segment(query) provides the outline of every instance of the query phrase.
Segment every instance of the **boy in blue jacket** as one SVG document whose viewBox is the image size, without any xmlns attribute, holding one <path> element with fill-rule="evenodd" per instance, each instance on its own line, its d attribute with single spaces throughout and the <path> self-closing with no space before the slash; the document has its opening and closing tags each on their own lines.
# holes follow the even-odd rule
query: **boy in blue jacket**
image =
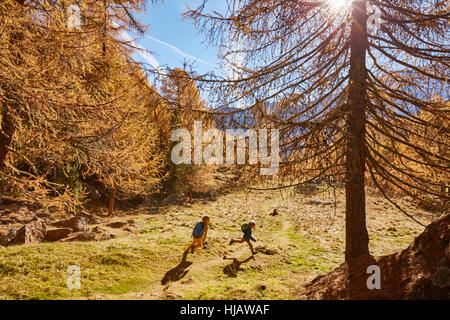
<svg viewBox="0 0 450 320">
<path fill-rule="evenodd" d="M 256 223 L 253 219 L 248 223 L 246 223 L 241 226 L 241 230 L 244 234 L 242 239 L 238 240 L 231 239 L 229 243 L 229 245 L 231 245 L 235 243 L 240 243 L 247 242 L 248 245 L 251 251 L 252 255 L 257 254 L 258 252 L 254 250 L 253 246 L 250 240 L 256 242 L 256 238 L 255 240 L 252 235 L 253 231 L 254 228 L 255 230 Z"/>
<path fill-rule="evenodd" d="M 205 243 L 205 241 L 207 234 L 208 229 L 208 225 L 210 221 L 210 217 L 208 215 L 204 215 L 201 222 L 198 222 L 195 226 L 193 230 L 192 237 L 193 235 L 193 241 L 185 251 L 185 252 L 189 252 L 194 253 L 194 249 L 198 247 L 203 247 Z"/>
</svg>

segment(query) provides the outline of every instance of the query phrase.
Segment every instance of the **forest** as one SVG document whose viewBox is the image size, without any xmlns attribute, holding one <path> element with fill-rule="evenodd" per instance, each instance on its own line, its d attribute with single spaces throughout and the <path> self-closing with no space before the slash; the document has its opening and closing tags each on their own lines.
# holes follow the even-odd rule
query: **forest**
<svg viewBox="0 0 450 320">
<path fill-rule="evenodd" d="M 171 12 L 182 24 L 189 24 L 215 53 L 221 67 L 208 71 L 194 67 L 198 60 L 176 64 L 152 65 L 154 52 L 143 47 L 138 40 L 159 30 L 146 18 L 174 1 L 142 0 L 2 0 L 0 10 L 0 300 L 33 299 L 245 300 L 450 299 L 450 131 L 449 124 L 450 2 L 443 0 L 224 0 L 219 10 L 210 10 L 210 1 L 184 1 L 183 12 Z"/>
</svg>

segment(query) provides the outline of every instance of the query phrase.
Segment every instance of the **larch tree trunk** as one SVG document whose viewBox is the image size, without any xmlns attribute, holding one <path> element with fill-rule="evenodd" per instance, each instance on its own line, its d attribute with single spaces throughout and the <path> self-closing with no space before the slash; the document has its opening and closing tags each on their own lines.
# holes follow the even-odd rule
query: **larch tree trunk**
<svg viewBox="0 0 450 320">
<path fill-rule="evenodd" d="M 109 216 L 112 216 L 114 212 L 114 208 L 115 198 L 116 190 L 114 189 L 112 189 L 109 200 Z"/>
<path fill-rule="evenodd" d="M 345 183 L 346 205 L 346 239 L 345 260 L 349 261 L 360 256 L 369 254 L 369 240 L 366 225 L 365 198 L 365 180 L 364 176 L 365 166 L 365 143 L 366 121 L 365 108 L 367 104 L 367 94 L 366 83 L 367 71 L 366 67 L 367 33 L 366 1 L 357 0 L 352 2 L 352 21 L 350 41 L 351 50 L 350 65 L 348 102 L 346 120 L 346 176 Z"/>
</svg>

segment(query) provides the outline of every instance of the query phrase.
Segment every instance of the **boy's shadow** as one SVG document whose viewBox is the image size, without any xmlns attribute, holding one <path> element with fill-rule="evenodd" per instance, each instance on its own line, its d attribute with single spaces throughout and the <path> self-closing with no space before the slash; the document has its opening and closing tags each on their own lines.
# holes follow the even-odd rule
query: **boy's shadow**
<svg viewBox="0 0 450 320">
<path fill-rule="evenodd" d="M 255 260 L 254 256 L 250 256 L 250 257 L 242 261 L 237 260 L 239 259 L 233 258 L 225 258 L 224 256 L 224 259 L 231 259 L 233 260 L 231 264 L 228 265 L 223 268 L 223 272 L 230 277 L 237 277 L 237 273 L 239 270 L 243 270 L 239 267 L 243 264 L 253 259 L 254 260 Z"/>
<path fill-rule="evenodd" d="M 191 264 L 192 266 L 192 262 L 187 261 L 187 252 L 184 252 L 182 258 L 181 262 L 175 267 L 171 269 L 166 273 L 161 281 L 161 284 L 164 285 L 171 281 L 174 282 L 179 280 L 183 278 L 189 271 L 190 270 L 186 270 Z"/>
</svg>

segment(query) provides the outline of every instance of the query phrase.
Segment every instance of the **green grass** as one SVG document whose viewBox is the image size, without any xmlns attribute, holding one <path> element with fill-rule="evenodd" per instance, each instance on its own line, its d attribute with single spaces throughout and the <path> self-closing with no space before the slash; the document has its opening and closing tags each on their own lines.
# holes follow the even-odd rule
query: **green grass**
<svg viewBox="0 0 450 320">
<path fill-rule="evenodd" d="M 150 246 L 146 238 L 127 238 L 104 242 L 80 243 L 61 243 L 15 246 L 0 251 L 0 299 L 44 299 L 67 298 L 73 297 L 86 298 L 95 293 L 123 293 L 138 288 L 142 288 L 142 283 L 146 282 L 152 274 L 155 279 L 157 274 L 146 272 L 150 269 L 158 270 L 158 260 L 173 248 Z M 71 265 L 78 265 L 81 269 L 82 290 L 69 290 L 66 285 L 67 275 L 67 268 Z M 175 256 L 168 260 L 176 261 Z M 157 247 L 161 251 L 150 249 Z"/>
<path fill-rule="evenodd" d="M 180 298 L 185 299 L 293 299 L 301 286 L 318 275 L 331 271 L 343 262 L 343 229 L 337 223 L 335 232 L 325 232 L 330 220 L 324 218 L 321 227 L 317 229 L 317 223 L 299 225 L 297 217 L 307 217 L 307 212 L 298 212 L 297 208 L 302 208 L 302 197 L 289 215 L 284 211 L 282 216 L 273 217 L 269 215 L 277 198 L 254 196 L 256 202 L 252 205 L 245 202 L 243 194 L 230 194 L 214 202 L 205 204 L 197 203 L 188 208 L 170 208 L 161 216 L 136 215 L 132 217 L 144 227 L 139 233 L 100 242 L 49 243 L 15 246 L 0 249 L 0 299 L 106 299 L 113 298 L 134 299 L 140 294 L 146 299 Z M 210 213 L 215 223 L 209 230 L 210 251 L 197 250 L 195 254 L 187 257 L 192 264 L 186 268 L 187 275 L 162 286 L 161 281 L 167 272 L 179 265 L 182 252 L 188 245 L 193 224 L 205 213 Z M 387 230 L 388 221 L 380 228 L 371 228 L 371 251 L 377 254 L 394 252 L 406 247 L 420 230 L 413 227 L 396 225 L 396 229 Z M 261 253 L 241 266 L 234 276 L 227 275 L 224 270 L 233 261 L 221 259 L 224 255 L 243 261 L 250 253 L 245 243 L 228 246 L 228 238 L 240 236 L 240 224 L 250 216 L 257 219 L 256 246 L 262 245 L 276 253 L 272 255 Z M 81 266 L 81 290 L 71 290 L 67 288 L 67 268 L 71 265 Z M 322 216 L 313 211 L 314 218 Z M 329 214 L 328 208 L 323 208 L 325 214 Z"/>
<path fill-rule="evenodd" d="M 119 295 L 131 292 L 145 291 L 146 288 L 158 286 L 165 272 L 179 263 L 179 254 L 187 244 L 186 238 L 166 233 L 157 237 L 152 233 L 142 233 L 137 236 L 116 239 L 103 242 L 77 243 L 48 243 L 37 245 L 26 245 L 10 247 L 0 251 L 0 299 L 29 299 L 90 298 L 98 294 Z M 195 274 L 195 286 L 187 286 L 182 287 L 183 298 L 202 299 L 223 299 L 246 298 L 271 299 L 289 298 L 292 293 L 290 281 L 279 281 L 291 277 L 293 270 L 298 269 L 307 272 L 314 270 L 329 271 L 333 268 L 326 254 L 298 235 L 288 231 L 289 239 L 297 246 L 285 257 L 290 264 L 278 261 L 280 256 L 261 256 L 258 262 L 263 264 L 262 270 L 251 269 L 252 261 L 242 265 L 243 270 L 238 272 L 235 278 L 227 276 L 223 271 L 224 267 L 232 261 L 226 260 Z M 81 290 L 69 290 L 66 285 L 67 269 L 71 265 L 78 265 L 81 269 Z M 197 263 L 207 263 L 212 259 L 218 259 L 214 252 L 198 252 L 192 259 Z M 266 290 L 253 289 L 261 282 L 266 286 Z M 244 258 L 249 255 L 244 244 Z M 219 245 L 215 250 L 223 250 L 225 245 Z M 238 245 L 236 249 L 242 249 Z"/>
</svg>

